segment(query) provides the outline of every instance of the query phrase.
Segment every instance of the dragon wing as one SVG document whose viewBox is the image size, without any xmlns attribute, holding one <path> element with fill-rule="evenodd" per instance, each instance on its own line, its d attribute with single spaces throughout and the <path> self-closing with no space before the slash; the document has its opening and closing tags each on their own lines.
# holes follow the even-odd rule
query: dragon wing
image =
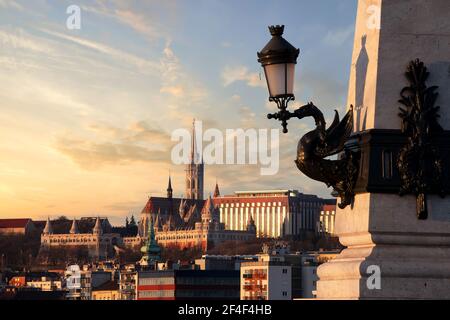
<svg viewBox="0 0 450 320">
<path fill-rule="evenodd" d="M 353 108 L 351 107 L 350 109 L 341 121 L 339 123 L 339 115 L 337 111 L 335 111 L 335 117 L 333 122 L 331 126 L 326 130 L 324 139 L 322 143 L 316 148 L 315 154 L 320 157 L 323 158 L 334 155 L 342 151 L 345 143 L 351 134 L 353 130 Z"/>
<path fill-rule="evenodd" d="M 331 131 L 335 129 L 335 127 L 339 124 L 339 120 L 340 120 L 339 114 L 337 110 L 335 110 L 335 116 L 333 121 L 329 128 L 326 131 L 326 135 L 328 135 Z"/>
</svg>

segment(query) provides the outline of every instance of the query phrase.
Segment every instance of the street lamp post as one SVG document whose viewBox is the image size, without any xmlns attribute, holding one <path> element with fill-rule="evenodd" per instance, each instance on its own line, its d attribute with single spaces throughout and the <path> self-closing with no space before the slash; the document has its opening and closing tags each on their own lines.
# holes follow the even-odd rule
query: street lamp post
<svg viewBox="0 0 450 320">
<path fill-rule="evenodd" d="M 280 120 L 284 133 L 288 133 L 288 120 L 292 118 L 302 119 L 306 117 L 313 117 L 316 124 L 316 129 L 304 135 L 300 140 L 298 146 L 296 164 L 299 170 L 312 179 L 323 182 L 329 187 L 332 186 L 334 190 L 341 198 L 340 208 L 344 208 L 352 202 L 354 195 L 354 189 L 358 174 L 360 152 L 344 147 L 353 130 L 353 106 L 340 122 L 338 111 L 330 127 L 326 129 L 326 123 L 322 112 L 311 102 L 292 112 L 288 111 L 288 103 L 295 99 L 294 90 L 295 68 L 300 51 L 283 38 L 284 25 L 269 26 L 272 38 L 258 54 L 258 60 L 264 69 L 269 93 L 269 101 L 276 103 L 279 111 L 268 115 L 269 119 Z M 339 160 L 324 159 L 335 154 L 339 154 Z"/>
<path fill-rule="evenodd" d="M 295 100 L 294 92 L 295 67 L 300 50 L 296 48 L 283 38 L 284 26 L 277 25 L 269 27 L 272 38 L 262 50 L 258 54 L 258 61 L 263 66 L 269 92 L 269 100 L 276 103 L 279 109 L 278 117 L 275 115 L 270 115 L 269 118 L 276 118 L 282 121 L 283 132 L 287 134 L 287 122 L 288 118 L 287 106 L 290 100 Z"/>
</svg>

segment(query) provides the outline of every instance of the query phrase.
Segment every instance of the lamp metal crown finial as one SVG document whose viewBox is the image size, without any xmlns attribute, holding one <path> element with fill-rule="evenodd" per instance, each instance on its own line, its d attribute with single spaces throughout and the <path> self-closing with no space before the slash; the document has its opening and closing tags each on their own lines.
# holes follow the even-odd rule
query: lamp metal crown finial
<svg viewBox="0 0 450 320">
<path fill-rule="evenodd" d="M 271 25 L 273 26 L 269 26 L 269 30 L 272 36 L 282 36 L 284 32 L 284 25 Z"/>
</svg>

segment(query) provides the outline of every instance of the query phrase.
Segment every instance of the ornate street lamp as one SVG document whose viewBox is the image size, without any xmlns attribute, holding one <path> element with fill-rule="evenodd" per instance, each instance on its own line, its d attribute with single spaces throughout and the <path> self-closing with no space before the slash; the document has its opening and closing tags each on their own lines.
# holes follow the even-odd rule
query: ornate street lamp
<svg viewBox="0 0 450 320">
<path fill-rule="evenodd" d="M 258 54 L 258 60 L 264 69 L 269 92 L 269 101 L 276 102 L 279 112 L 267 115 L 269 119 L 276 119 L 282 122 L 283 132 L 287 134 L 287 121 L 292 118 L 300 119 L 311 116 L 315 119 L 316 129 L 304 135 L 299 142 L 298 147 L 296 163 L 299 170 L 312 179 L 323 182 L 328 186 L 332 186 L 341 199 L 339 206 L 343 208 L 350 204 L 353 198 L 355 184 L 358 174 L 359 153 L 343 148 L 353 130 L 353 107 L 340 122 L 337 111 L 332 125 L 327 129 L 323 114 L 312 102 L 292 112 L 287 110 L 289 102 L 295 99 L 294 92 L 295 67 L 300 51 L 283 38 L 284 26 L 269 26 L 272 38 L 264 48 Z M 340 160 L 324 159 L 335 154 L 340 154 Z"/>
<path fill-rule="evenodd" d="M 297 49 L 283 38 L 284 26 L 270 26 L 269 29 L 272 38 L 262 50 L 258 54 L 258 61 L 263 67 L 267 82 L 267 86 L 269 90 L 269 100 L 276 103 L 282 115 L 287 115 L 286 111 L 289 101 L 295 100 L 294 91 L 295 67 L 300 50 Z M 283 118 L 281 119 L 283 127 L 283 132 L 287 134 L 287 119 Z"/>
<path fill-rule="evenodd" d="M 279 109 L 284 133 L 287 133 L 287 118 L 283 117 L 288 115 L 286 113 L 288 102 L 295 99 L 294 92 L 295 67 L 300 50 L 296 48 L 283 38 L 284 29 L 284 25 L 269 26 L 269 28 L 272 38 L 262 50 L 258 54 L 258 61 L 263 66 L 269 92 L 269 101 L 276 102 Z M 272 115 L 268 117 L 273 118 Z"/>
</svg>

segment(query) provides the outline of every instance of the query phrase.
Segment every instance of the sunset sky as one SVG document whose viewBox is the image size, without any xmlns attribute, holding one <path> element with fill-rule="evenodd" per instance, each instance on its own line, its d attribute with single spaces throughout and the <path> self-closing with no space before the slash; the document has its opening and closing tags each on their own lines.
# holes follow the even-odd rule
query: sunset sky
<svg viewBox="0 0 450 320">
<path fill-rule="evenodd" d="M 301 50 L 296 76 L 296 106 L 311 100 L 324 111 L 327 118 L 331 118 L 334 110 L 345 111 L 356 11 L 356 0 L 308 0 L 274 1 L 248 0 L 176 0 L 122 1 L 0 0 L 0 218 L 27 217 L 42 219 L 64 215 L 71 217 L 99 215 L 109 217 L 113 224 L 119 224 L 132 212 L 137 218 L 149 195 L 164 196 L 169 172 L 171 171 L 175 197 L 184 193 L 184 167 L 173 165 L 170 159 L 171 148 L 177 143 L 171 141 L 171 132 L 178 128 L 189 128 L 193 118 L 203 121 L 205 128 L 231 129 L 236 128 L 279 128 L 278 122 L 266 120 L 266 114 L 275 108 L 267 102 L 268 95 L 262 70 L 257 61 L 256 54 L 270 38 L 267 26 L 273 24 L 286 24 L 285 38 Z M 331 190 L 303 176 L 293 162 L 298 139 L 315 125 L 312 119 L 291 121 L 289 134 L 280 136 L 280 173 L 274 176 L 261 176 L 259 166 L 218 165 L 205 167 L 205 196 L 212 191 L 217 178 L 222 194 L 237 190 L 270 189 L 293 189 L 328 197 Z M 81 7 L 81 30 L 66 29 L 66 8 L 73 3 Z"/>
</svg>

